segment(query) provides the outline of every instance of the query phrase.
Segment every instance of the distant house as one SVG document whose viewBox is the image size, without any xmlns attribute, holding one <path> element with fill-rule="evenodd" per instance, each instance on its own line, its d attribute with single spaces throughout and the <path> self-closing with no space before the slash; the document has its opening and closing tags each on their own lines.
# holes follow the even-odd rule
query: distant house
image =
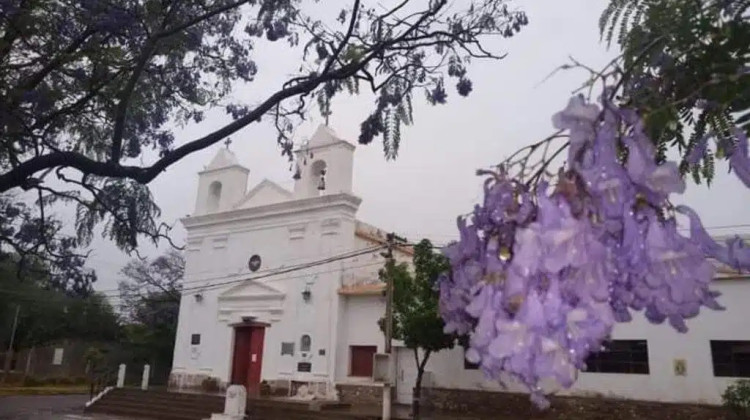
<svg viewBox="0 0 750 420">
<path fill-rule="evenodd" d="M 721 404 L 721 394 L 727 385 L 738 378 L 750 378 L 750 275 L 737 273 L 725 266 L 718 266 L 717 273 L 712 289 L 723 293 L 717 300 L 727 308 L 724 312 L 702 308 L 699 316 L 687 321 L 689 332 L 681 335 L 667 324 L 655 325 L 649 323 L 641 313 L 634 313 L 634 319 L 631 323 L 616 324 L 608 351 L 594 355 L 589 359 L 587 371 L 581 373 L 572 389 L 557 393 L 561 395 L 596 395 L 641 400 Z M 463 359 L 463 348 L 433 354 L 427 366 L 432 386 L 456 394 L 462 391 L 480 390 L 500 390 L 497 384 L 484 379 L 482 373 Z M 510 391 L 521 389 L 511 385 Z M 407 364 L 406 369 L 415 369 Z"/>
<path fill-rule="evenodd" d="M 310 384 L 323 397 L 380 399 L 380 386 L 372 381 L 372 354 L 383 351 L 384 338 L 376 323 L 384 314 L 383 286 L 376 275 L 384 260 L 373 246 L 385 243 L 384 232 L 356 219 L 360 201 L 352 192 L 353 156 L 355 147 L 325 127 L 319 127 L 307 146 L 296 152 L 301 167 L 292 192 L 266 179 L 247 189 L 249 172 L 228 149 L 222 148 L 198 177 L 197 201 L 193 215 L 181 220 L 187 231 L 186 269 L 170 383 L 173 388 L 198 388 L 206 378 L 214 378 L 222 385 L 238 382 L 256 393 L 262 380 L 279 389 L 293 389 L 300 384 Z M 720 301 L 728 310 L 720 312 L 704 309 L 697 319 L 688 320 L 689 334 L 679 334 L 666 325 L 651 325 L 639 314 L 633 322 L 617 325 L 609 351 L 593 356 L 573 389 L 561 393 L 612 396 L 643 400 L 719 403 L 722 390 L 736 377 L 750 377 L 750 279 L 720 267 L 714 288 L 723 293 Z M 432 355 L 427 366 L 427 385 L 440 394 L 461 398 L 461 393 L 479 390 L 500 391 L 499 385 L 484 379 L 481 372 L 465 361 L 462 347 Z M 396 346 L 396 400 L 401 403 L 410 403 L 417 370 L 411 350 Z M 398 249 L 395 256 L 403 261 L 410 261 L 410 249 Z M 335 258 L 359 250 L 368 251 L 351 258 Z"/>
<path fill-rule="evenodd" d="M 23 349 L 14 352 L 10 367 L 10 372 L 14 378 L 26 376 L 38 379 L 53 378 L 66 378 L 71 380 L 75 378 L 85 378 L 89 373 L 90 367 L 86 359 L 86 351 L 94 344 L 77 340 L 65 340 L 32 348 Z M 4 358 L 7 353 L 3 352 L 0 356 L 0 370 L 4 365 Z"/>
</svg>

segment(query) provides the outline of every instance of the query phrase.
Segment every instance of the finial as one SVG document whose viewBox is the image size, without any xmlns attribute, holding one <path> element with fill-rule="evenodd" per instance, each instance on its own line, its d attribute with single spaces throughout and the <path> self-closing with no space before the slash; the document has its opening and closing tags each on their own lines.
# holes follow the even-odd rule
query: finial
<svg viewBox="0 0 750 420">
<path fill-rule="evenodd" d="M 225 144 L 227 149 L 229 149 L 230 146 L 232 142 L 231 138 L 227 138 L 224 143 Z"/>
</svg>

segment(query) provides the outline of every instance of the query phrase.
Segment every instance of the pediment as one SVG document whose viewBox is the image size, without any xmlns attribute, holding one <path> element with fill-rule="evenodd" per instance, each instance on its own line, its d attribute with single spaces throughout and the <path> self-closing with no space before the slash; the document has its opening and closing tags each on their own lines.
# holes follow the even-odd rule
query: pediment
<svg viewBox="0 0 750 420">
<path fill-rule="evenodd" d="M 219 296 L 219 300 L 280 300 L 285 297 L 285 293 L 274 287 L 266 284 L 251 280 L 247 280 L 247 281 L 237 285 L 223 292 Z"/>
<path fill-rule="evenodd" d="M 275 183 L 267 179 L 266 178 L 247 193 L 243 199 L 236 207 L 238 209 L 256 207 L 284 202 L 292 199 L 292 193 Z"/>
</svg>

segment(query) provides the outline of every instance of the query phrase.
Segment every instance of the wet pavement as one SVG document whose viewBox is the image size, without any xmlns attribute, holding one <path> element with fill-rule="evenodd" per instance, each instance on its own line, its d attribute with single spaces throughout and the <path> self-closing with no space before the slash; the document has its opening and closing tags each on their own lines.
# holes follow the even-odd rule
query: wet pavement
<svg viewBox="0 0 750 420">
<path fill-rule="evenodd" d="M 88 395 L 82 394 L 76 395 L 55 395 L 33 396 L 4 396 L 0 397 L 0 420 L 8 420 L 12 419 L 17 420 L 63 420 L 67 414 L 81 414 L 85 403 L 88 399 Z"/>
</svg>

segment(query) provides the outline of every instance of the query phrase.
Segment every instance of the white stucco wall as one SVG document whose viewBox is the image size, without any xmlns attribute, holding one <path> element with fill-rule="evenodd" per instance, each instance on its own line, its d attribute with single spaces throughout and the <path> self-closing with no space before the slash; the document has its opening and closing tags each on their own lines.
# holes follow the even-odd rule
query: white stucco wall
<svg viewBox="0 0 750 420">
<path fill-rule="evenodd" d="M 713 288 L 723 293 L 719 300 L 727 308 L 726 312 L 703 309 L 698 317 L 688 321 L 688 334 L 679 334 L 666 324 L 660 325 L 650 324 L 638 313 L 633 322 L 617 325 L 613 334 L 613 339 L 646 339 L 648 344 L 650 375 L 593 373 L 582 372 L 577 382 L 572 389 L 561 393 L 584 395 L 593 394 L 643 400 L 719 404 L 721 392 L 735 379 L 714 377 L 711 357 L 710 340 L 750 340 L 750 329 L 748 325 L 750 310 L 747 303 L 750 299 L 750 280 L 725 280 L 715 282 Z M 485 379 L 479 370 L 464 370 L 462 347 L 432 355 L 425 370 L 431 371 L 434 386 L 447 388 L 500 390 L 497 385 Z M 674 359 L 685 359 L 687 367 L 687 376 L 674 375 Z M 517 391 L 522 388 L 511 387 Z"/>
<path fill-rule="evenodd" d="M 349 377 L 350 357 L 350 347 L 355 345 L 376 346 L 378 352 L 384 352 L 384 336 L 377 324 L 378 320 L 384 316 L 385 300 L 382 296 L 371 295 L 369 296 L 349 296 L 342 299 L 346 314 L 339 328 L 340 332 L 338 349 L 336 381 L 340 383 L 372 383 L 370 378 Z"/>
</svg>

